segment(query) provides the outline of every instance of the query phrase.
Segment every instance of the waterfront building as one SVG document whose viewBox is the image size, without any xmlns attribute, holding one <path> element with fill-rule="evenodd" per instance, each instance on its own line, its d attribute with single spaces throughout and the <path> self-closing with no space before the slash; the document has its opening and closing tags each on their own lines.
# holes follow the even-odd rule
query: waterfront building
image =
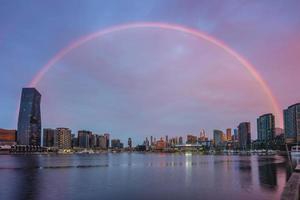
<svg viewBox="0 0 300 200">
<path fill-rule="evenodd" d="M 179 140 L 178 142 L 180 146 L 181 145 L 183 144 L 183 139 L 180 135 Z"/>
<path fill-rule="evenodd" d="M 166 145 L 164 140 L 162 138 L 156 142 L 155 147 L 156 150 L 163 150 L 164 149 Z"/>
<path fill-rule="evenodd" d="M 231 141 L 232 139 L 232 129 L 231 128 L 227 128 L 226 131 L 226 139 L 227 141 Z"/>
<path fill-rule="evenodd" d="M 178 144 L 178 137 L 173 137 L 175 138 L 171 138 L 169 141 L 170 146 L 173 147 Z"/>
<path fill-rule="evenodd" d="M 101 149 L 107 149 L 107 141 L 105 136 L 101 135 L 100 134 L 97 138 L 97 146 Z"/>
<path fill-rule="evenodd" d="M 225 133 L 223 131 L 222 134 L 222 141 L 223 143 L 227 142 L 227 138 Z"/>
<path fill-rule="evenodd" d="M 150 139 L 150 144 L 152 147 L 154 143 L 153 142 L 153 136 L 151 136 Z"/>
<path fill-rule="evenodd" d="M 146 150 L 149 150 L 149 141 L 147 137 L 146 136 L 146 140 L 144 142 L 145 147 L 146 145 Z"/>
<path fill-rule="evenodd" d="M 258 142 L 265 144 L 269 143 L 274 139 L 275 131 L 275 118 L 273 114 L 269 113 L 267 114 L 262 115 L 258 118 L 257 119 L 257 136 Z"/>
<path fill-rule="evenodd" d="M 251 131 L 250 122 L 243 122 L 239 124 L 238 129 L 238 137 L 239 141 L 240 149 L 245 150 L 250 148 L 251 142 Z"/>
<path fill-rule="evenodd" d="M 200 136 L 198 140 L 198 142 L 203 142 L 208 141 L 208 137 L 207 139 L 205 131 L 203 128 L 200 132 Z"/>
<path fill-rule="evenodd" d="M 214 145 L 217 147 L 221 146 L 223 142 L 223 132 L 220 130 L 213 130 Z"/>
<path fill-rule="evenodd" d="M 72 146 L 71 144 L 72 148 L 77 147 L 78 147 L 78 138 L 74 135 L 76 134 L 72 134 L 71 137 L 72 143 L 71 141 Z"/>
<path fill-rule="evenodd" d="M 108 133 L 104 133 L 104 137 L 106 138 L 106 149 L 108 149 L 110 145 L 110 134 Z"/>
<path fill-rule="evenodd" d="M 188 136 L 187 134 L 187 139 L 186 144 L 197 144 L 197 136 L 194 136 L 189 134 Z"/>
<path fill-rule="evenodd" d="M 55 145 L 55 141 L 57 138 L 56 130 L 54 129 L 48 128 L 44 128 L 43 131 L 43 146 L 46 147 L 54 147 Z"/>
<path fill-rule="evenodd" d="M 41 94 L 34 88 L 23 88 L 22 91 L 18 120 L 17 141 L 18 145 L 29 145 L 40 146 L 41 144 L 41 115 L 40 108 L 41 98 Z"/>
<path fill-rule="evenodd" d="M 165 143 L 166 147 L 165 145 L 166 149 L 169 145 L 168 135 L 166 135 L 165 138 Z"/>
<path fill-rule="evenodd" d="M 78 133 L 78 143 L 80 148 L 90 148 L 90 135 L 92 135 L 92 132 L 91 131 L 83 130 L 79 130 Z"/>
<path fill-rule="evenodd" d="M 132 146 L 132 139 L 130 138 L 128 138 L 128 146 L 131 150 Z M 152 135 L 151 137 L 151 144 L 152 142 Z"/>
<path fill-rule="evenodd" d="M 123 143 L 121 143 L 119 139 L 112 139 L 111 142 L 111 148 L 114 149 L 122 149 L 123 147 Z"/>
<path fill-rule="evenodd" d="M 235 128 L 234 130 L 233 139 L 234 141 L 238 141 L 238 129 Z"/>
<path fill-rule="evenodd" d="M 0 146 L 4 146 L 7 145 L 9 146 L 16 145 L 16 132 L 18 131 L 14 130 L 0 129 Z"/>
<path fill-rule="evenodd" d="M 286 143 L 296 143 L 300 142 L 300 103 L 298 103 L 288 107 L 288 108 L 284 110 L 284 130 Z"/>
<path fill-rule="evenodd" d="M 60 149 L 70 149 L 71 147 L 72 139 L 70 138 L 72 138 L 71 134 L 71 130 L 67 128 L 58 128 L 56 129 L 57 139 L 57 147 Z"/>
<path fill-rule="evenodd" d="M 90 148 L 93 148 L 97 147 L 97 143 L 96 134 L 94 134 L 90 133 L 89 136 L 89 140 Z"/>
</svg>

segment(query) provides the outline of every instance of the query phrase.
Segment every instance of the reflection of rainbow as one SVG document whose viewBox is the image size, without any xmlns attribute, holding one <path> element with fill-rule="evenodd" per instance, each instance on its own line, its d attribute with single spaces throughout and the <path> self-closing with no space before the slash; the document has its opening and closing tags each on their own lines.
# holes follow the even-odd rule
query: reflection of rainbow
<svg viewBox="0 0 300 200">
<path fill-rule="evenodd" d="M 128 29 L 139 28 L 152 28 L 165 29 L 177 31 L 186 33 L 191 35 L 195 37 L 203 39 L 212 43 L 219 47 L 239 61 L 250 73 L 254 77 L 268 97 L 272 105 L 273 111 L 275 115 L 279 118 L 280 125 L 282 128 L 282 121 L 280 109 L 276 99 L 273 95 L 270 89 L 260 75 L 255 69 L 251 63 L 250 63 L 244 58 L 225 44 L 222 42 L 209 35 L 194 29 L 181 26 L 181 25 L 163 23 L 151 22 L 143 22 L 139 23 L 135 23 L 119 25 L 115 26 L 90 34 L 86 36 L 82 37 L 61 50 L 45 65 L 42 68 L 33 79 L 29 85 L 29 86 L 34 87 L 42 78 L 53 65 L 74 49 L 89 41 L 107 34 Z"/>
</svg>

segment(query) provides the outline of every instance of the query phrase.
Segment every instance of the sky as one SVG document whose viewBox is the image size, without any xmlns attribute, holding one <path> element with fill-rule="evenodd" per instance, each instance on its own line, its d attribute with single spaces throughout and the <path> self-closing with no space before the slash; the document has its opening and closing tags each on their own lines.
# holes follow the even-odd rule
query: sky
<svg viewBox="0 0 300 200">
<path fill-rule="evenodd" d="M 75 133 L 80 129 L 92 130 L 96 133 L 110 132 L 113 138 L 120 138 L 125 142 L 129 136 L 138 144 L 147 136 L 184 136 L 188 133 L 199 135 L 200 130 L 204 128 L 210 137 L 214 129 L 236 128 L 241 121 L 251 121 L 252 139 L 256 139 L 256 119 L 259 115 L 273 111 L 267 96 L 255 78 L 247 71 L 243 65 L 222 49 L 208 41 L 182 32 L 147 27 L 149 28 L 131 28 L 110 33 L 87 42 L 71 51 L 52 66 L 36 85 L 37 89 L 42 93 L 42 128 L 69 127 Z M 292 104 L 300 102 L 299 84 L 300 30 L 300 2 L 296 0 L 234 1 L 166 0 L 82 1 L 36 1 L 32 0 L 24 1 L 19 0 L 11 1 L 1 0 L 0 5 L 0 128 L 16 129 L 18 108 L 22 88 L 27 86 L 41 69 L 62 49 L 87 35 L 115 26 L 134 23 L 151 22 L 173 24 L 198 30 L 224 43 L 252 64 L 271 90 L 278 103 L 281 110 Z M 275 116 L 278 122 L 279 116 Z"/>
</svg>

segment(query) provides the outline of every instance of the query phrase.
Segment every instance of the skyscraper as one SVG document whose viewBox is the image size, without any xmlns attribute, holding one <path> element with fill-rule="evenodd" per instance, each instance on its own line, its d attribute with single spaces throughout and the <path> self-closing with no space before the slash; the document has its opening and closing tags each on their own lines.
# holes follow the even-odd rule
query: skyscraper
<svg viewBox="0 0 300 200">
<path fill-rule="evenodd" d="M 257 139 L 262 143 L 267 143 L 273 140 L 275 132 L 275 119 L 273 114 L 269 113 L 263 115 L 258 118 L 257 119 Z"/>
<path fill-rule="evenodd" d="M 250 122 L 243 122 L 239 124 L 238 129 L 238 136 L 240 148 L 241 149 L 245 150 L 246 149 L 250 148 L 251 142 L 251 131 Z"/>
<path fill-rule="evenodd" d="M 40 146 L 41 144 L 41 114 L 40 110 L 41 94 L 34 88 L 23 88 L 22 91 L 20 106 L 18 122 L 17 140 L 18 144 L 23 145 L 31 145 Z"/>
<path fill-rule="evenodd" d="M 288 107 L 288 108 L 284 110 L 284 125 L 285 139 L 287 143 L 292 143 L 299 142 L 300 140 L 300 103 L 298 103 Z"/>
</svg>

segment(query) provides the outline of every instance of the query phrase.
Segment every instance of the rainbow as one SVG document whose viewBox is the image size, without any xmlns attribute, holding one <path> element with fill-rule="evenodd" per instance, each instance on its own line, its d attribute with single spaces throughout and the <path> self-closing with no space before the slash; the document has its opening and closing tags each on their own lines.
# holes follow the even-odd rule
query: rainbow
<svg viewBox="0 0 300 200">
<path fill-rule="evenodd" d="M 247 70 L 255 79 L 259 84 L 271 103 L 274 114 L 278 117 L 281 128 L 283 123 L 281 112 L 279 105 L 271 90 L 262 77 L 257 71 L 253 65 L 243 57 L 223 42 L 205 33 L 195 29 L 176 24 L 163 23 L 159 22 L 140 22 L 138 23 L 134 23 L 118 25 L 110 27 L 88 35 L 86 35 L 73 42 L 61 50 L 43 66 L 39 72 L 37 73 L 29 84 L 29 87 L 34 87 L 43 77 L 51 67 L 74 49 L 89 41 L 102 36 L 108 34 L 115 32 L 129 29 L 142 28 L 154 28 L 172 30 L 181 32 L 192 35 L 194 37 L 203 39 L 213 44 L 222 49 L 233 57 L 243 65 Z"/>
</svg>

